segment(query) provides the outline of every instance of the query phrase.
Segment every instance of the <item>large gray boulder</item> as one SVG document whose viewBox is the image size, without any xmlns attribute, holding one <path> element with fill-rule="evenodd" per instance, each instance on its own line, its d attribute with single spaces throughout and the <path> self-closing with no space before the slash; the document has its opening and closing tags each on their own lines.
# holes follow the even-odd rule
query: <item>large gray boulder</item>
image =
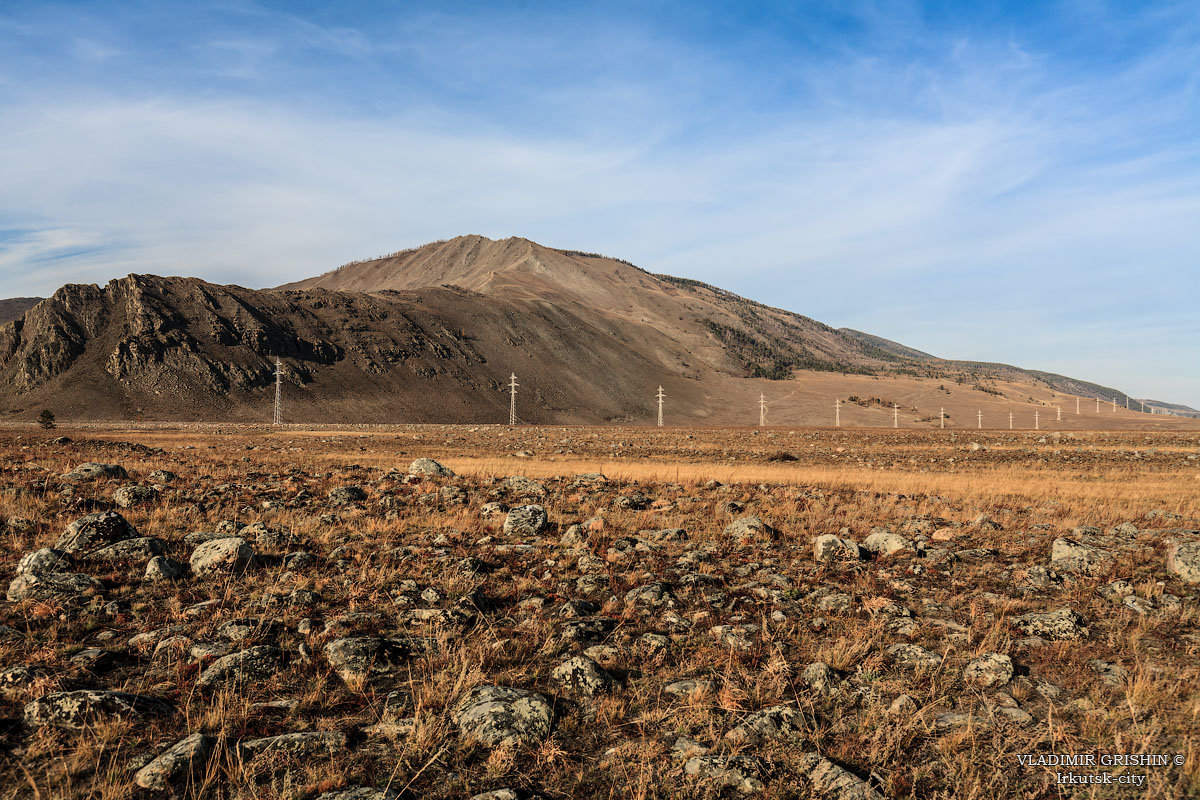
<svg viewBox="0 0 1200 800">
<path fill-rule="evenodd" d="M 277 647 L 269 645 L 259 645 L 245 650 L 218 658 L 203 671 L 197 681 L 197 686 L 209 689 L 227 685 L 238 685 L 267 680 L 281 668 L 282 662 L 281 652 Z"/>
<path fill-rule="evenodd" d="M 1172 539 L 1168 544 L 1166 567 L 1169 572 L 1188 584 L 1200 584 L 1200 541 L 1182 542 Z"/>
<path fill-rule="evenodd" d="M 159 498 L 159 490 L 151 486 L 135 485 L 127 485 L 116 490 L 113 495 L 113 500 L 120 508 L 127 508 L 152 503 Z"/>
<path fill-rule="evenodd" d="M 1091 576 L 1100 576 L 1111 568 L 1113 560 L 1110 554 L 1098 548 L 1073 540 L 1061 537 L 1054 540 L 1052 545 L 1050 566 L 1058 572 Z"/>
<path fill-rule="evenodd" d="M 489 746 L 511 746 L 539 741 L 546 738 L 549 734 L 554 715 L 551 705 L 545 697 L 529 691 L 507 687 L 483 685 L 475 688 L 455 707 L 453 719 L 463 735 Z"/>
<path fill-rule="evenodd" d="M 435 460 L 427 458 L 418 458 L 411 463 L 408 470 L 408 474 L 429 477 L 453 477 L 455 473 Z"/>
<path fill-rule="evenodd" d="M 238 537 L 225 537 L 204 542 L 194 550 L 190 560 L 190 566 L 193 573 L 199 575 L 238 573 L 243 571 L 253 563 L 255 554 L 244 538 Z"/>
<path fill-rule="evenodd" d="M 198 732 L 186 737 L 170 747 L 137 772 L 134 777 L 135 782 L 139 787 L 154 791 L 166 791 L 174 783 L 186 780 L 191 776 L 201 772 L 214 748 L 215 740 L 207 735 Z"/>
<path fill-rule="evenodd" d="M 513 507 L 508 513 L 503 526 L 504 533 L 509 535 L 530 536 L 539 534 L 547 527 L 548 521 L 545 509 L 541 505 L 532 504 Z"/>
<path fill-rule="evenodd" d="M 406 640 L 398 637 L 357 636 L 337 639 L 327 643 L 324 648 L 326 658 L 337 674 L 346 682 L 393 674 L 409 659 L 411 652 Z"/>
<path fill-rule="evenodd" d="M 54 548 L 69 554 L 79 553 L 94 550 L 127 539 L 138 538 L 139 532 L 118 512 L 109 511 L 85 515 L 69 524 Z"/>
<path fill-rule="evenodd" d="M 51 693 L 28 703 L 24 709 L 24 721 L 30 727 L 52 726 L 78 729 L 94 723 L 114 719 L 126 720 L 159 715 L 168 715 L 174 712 L 174 707 L 166 701 L 155 697 L 111 690 L 84 689 L 73 691 Z"/>
<path fill-rule="evenodd" d="M 63 475 L 61 479 L 73 482 L 86 482 L 104 478 L 124 478 L 128 477 L 126 470 L 120 465 L 91 462 L 87 462 L 77 466 Z"/>
<path fill-rule="evenodd" d="M 89 576 L 77 573 L 54 572 L 39 574 L 30 574 L 18 575 L 9 585 L 6 596 L 9 601 L 16 602 L 27 598 L 46 599 L 57 597 L 82 595 L 90 591 L 100 593 L 103 588 L 99 581 Z"/>
<path fill-rule="evenodd" d="M 1056 640 L 1070 640 L 1086 637 L 1089 633 L 1082 616 L 1068 608 L 1061 608 L 1056 610 L 1043 612 L 1032 612 L 1012 619 L 1012 623 L 1020 630 L 1030 636 L 1043 637 Z"/>
</svg>

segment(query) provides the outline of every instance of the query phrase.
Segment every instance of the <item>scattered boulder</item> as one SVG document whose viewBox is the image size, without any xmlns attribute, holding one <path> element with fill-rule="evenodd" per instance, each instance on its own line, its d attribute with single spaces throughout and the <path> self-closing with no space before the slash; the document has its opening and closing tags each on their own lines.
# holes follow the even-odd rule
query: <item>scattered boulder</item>
<svg viewBox="0 0 1200 800">
<path fill-rule="evenodd" d="M 281 668 L 282 656 L 278 647 L 270 645 L 259 645 L 245 650 L 218 658 L 201 673 L 197 681 L 197 687 L 209 689 L 227 685 L 240 685 L 252 682 L 267 680 Z"/>
<path fill-rule="evenodd" d="M 814 752 L 801 755 L 801 771 L 807 775 L 813 789 L 818 796 L 832 800 L 883 800 L 883 795 L 862 779 L 840 766 Z"/>
<path fill-rule="evenodd" d="M 159 491 L 151 486 L 135 485 L 127 485 L 116 490 L 113 495 L 113 500 L 120 508 L 129 508 L 154 502 L 159 497 Z"/>
<path fill-rule="evenodd" d="M 150 559 L 147 563 L 144 578 L 148 581 L 175 580 L 181 578 L 187 573 L 188 565 L 167 556 L 158 555 Z"/>
<path fill-rule="evenodd" d="M 907 643 L 899 643 L 888 647 L 887 652 L 895 663 L 901 666 L 913 669 L 936 669 L 942 662 L 942 657 L 918 645 Z"/>
<path fill-rule="evenodd" d="M 1069 539 L 1061 537 L 1054 540 L 1052 546 L 1050 566 L 1059 572 L 1097 577 L 1108 571 L 1112 564 L 1112 556 L 1098 548 Z"/>
<path fill-rule="evenodd" d="M 140 788 L 156 791 L 165 791 L 174 783 L 184 781 L 201 771 L 213 751 L 215 740 L 205 734 L 197 732 L 179 741 L 160 754 L 135 774 L 134 781 Z"/>
<path fill-rule="evenodd" d="M 355 786 L 323 793 L 316 798 L 316 800 L 399 800 L 400 794 L 394 789 L 380 789 L 372 787 Z"/>
<path fill-rule="evenodd" d="M 1081 615 L 1068 608 L 1061 608 L 1053 611 L 1041 612 L 1032 612 L 1012 619 L 1012 623 L 1020 630 L 1030 636 L 1043 637 L 1056 640 L 1071 640 L 1088 636 L 1088 630 Z"/>
<path fill-rule="evenodd" d="M 91 462 L 78 465 L 63 475 L 61 479 L 72 482 L 87 482 L 105 478 L 127 478 L 128 474 L 124 468 L 119 465 Z"/>
<path fill-rule="evenodd" d="M 851 540 L 832 534 L 822 534 L 814 540 L 814 555 L 817 561 L 848 560 L 862 560 L 862 551 L 859 545 Z"/>
<path fill-rule="evenodd" d="M 238 746 L 238 752 L 245 758 L 253 758 L 268 755 L 275 757 L 285 754 L 293 756 L 307 756 L 328 755 L 345 749 L 347 745 L 347 737 L 344 733 L 333 731 L 307 731 L 290 733 L 242 741 Z"/>
<path fill-rule="evenodd" d="M 82 560 L 88 561 L 111 562 L 145 562 L 164 553 L 166 549 L 166 544 L 163 540 L 152 537 L 139 537 L 120 541 L 93 551 L 82 556 Z"/>
<path fill-rule="evenodd" d="M 454 477 L 455 473 L 435 460 L 427 458 L 418 458 L 411 463 L 408 469 L 408 474 L 427 477 Z"/>
<path fill-rule="evenodd" d="M 221 573 L 238 573 L 243 571 L 253 563 L 255 556 L 254 552 L 245 539 L 238 537 L 225 537 L 206 541 L 193 551 L 190 562 L 192 572 L 200 576 Z"/>
<path fill-rule="evenodd" d="M 367 494 L 360 486 L 345 486 L 335 488 L 330 491 L 328 496 L 332 504 L 337 505 L 350 505 L 363 502 L 367 499 Z"/>
<path fill-rule="evenodd" d="M 64 596 L 76 596 L 91 592 L 98 593 L 103 591 L 102 585 L 95 579 L 83 574 L 62 572 L 49 572 L 38 574 L 19 574 L 9 585 L 6 596 L 9 601 L 16 602 L 27 598 L 40 599 L 47 599 Z"/>
<path fill-rule="evenodd" d="M 485 685 L 474 688 L 454 709 L 453 719 L 463 735 L 475 739 L 488 746 L 511 746 L 539 741 L 549 735 L 554 715 L 550 703 L 541 695 L 522 689 Z"/>
<path fill-rule="evenodd" d="M 539 534 L 547 527 L 548 521 L 545 509 L 539 505 L 524 505 L 514 507 L 509 511 L 503 524 L 503 530 L 505 534 L 519 536 L 533 536 Z"/>
<path fill-rule="evenodd" d="M 861 548 L 879 556 L 888 556 L 902 552 L 915 553 L 915 547 L 911 541 L 900 535 L 884 529 L 873 529 L 871 533 L 862 541 Z"/>
<path fill-rule="evenodd" d="M 123 540 L 137 538 L 139 534 L 136 528 L 117 512 L 108 511 L 85 515 L 69 524 L 56 544 L 55 549 L 71 554 L 94 550 Z"/>
<path fill-rule="evenodd" d="M 737 519 L 725 527 L 723 534 L 726 538 L 739 541 L 754 538 L 769 538 L 776 533 L 775 529 L 766 523 L 757 514 Z"/>
<path fill-rule="evenodd" d="M 1184 582 L 1190 584 L 1200 584 L 1200 541 L 1182 542 L 1171 540 L 1168 544 L 1166 563 L 1167 571 Z"/>
<path fill-rule="evenodd" d="M 411 655 L 407 640 L 399 637 L 356 636 L 337 639 L 327 643 L 324 648 L 325 657 L 338 675 L 346 682 L 393 674 L 397 668 L 408 661 Z"/>
<path fill-rule="evenodd" d="M 795 707 L 784 705 L 776 705 L 753 712 L 740 723 L 725 734 L 725 738 L 732 742 L 742 742 L 750 744 L 757 744 L 766 740 L 795 741 L 801 738 L 804 730 L 804 717 Z"/>
<path fill-rule="evenodd" d="M 752 794 L 764 791 L 766 787 L 760 778 L 761 770 L 760 762 L 753 757 L 743 756 L 706 755 L 690 757 L 685 763 L 683 770 L 685 775 L 711 782 L 715 787 L 732 789 L 741 794 Z"/>
<path fill-rule="evenodd" d="M 609 691 L 615 682 L 612 676 L 588 656 L 578 655 L 566 659 L 554 669 L 551 675 L 568 693 L 591 697 Z"/>
<path fill-rule="evenodd" d="M 994 653 L 987 653 L 973 660 L 965 667 L 963 677 L 966 682 L 975 684 L 985 688 L 989 688 L 1006 684 L 1013 678 L 1014 668 L 1011 658 L 1006 655 Z"/>
<path fill-rule="evenodd" d="M 79 729 L 94 723 L 114 719 L 128 720 L 151 716 L 160 716 L 174 713 L 174 707 L 166 701 L 155 697 L 118 691 L 91 689 L 50 693 L 31 702 L 24 707 L 24 721 L 30 727 L 50 726 Z"/>
</svg>

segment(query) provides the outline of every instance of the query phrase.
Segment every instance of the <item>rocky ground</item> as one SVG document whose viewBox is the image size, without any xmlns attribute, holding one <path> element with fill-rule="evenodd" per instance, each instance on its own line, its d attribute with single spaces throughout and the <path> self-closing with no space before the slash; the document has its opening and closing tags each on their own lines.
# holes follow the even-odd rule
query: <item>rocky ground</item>
<svg viewBox="0 0 1200 800">
<path fill-rule="evenodd" d="M 993 434 L 968 441 L 919 432 L 888 440 L 883 433 L 456 429 L 433 426 L 390 437 L 140 433 L 128 442 L 92 431 L 0 433 L 0 567 L 7 589 L 0 624 L 0 798 L 147 797 L 252 798 L 809 797 L 1184 797 L 1200 795 L 1200 532 L 1195 435 L 1111 435 L 1075 442 Z M 805 478 L 805 469 L 847 461 L 881 470 L 978 472 L 994 483 L 1058 459 L 1111 488 L 1112 503 L 1077 502 L 1052 487 L 990 485 L 952 492 L 895 492 Z M 1170 765 L 1113 768 L 1116 776 L 1145 775 L 1142 788 L 1057 786 L 1054 768 L 1021 765 L 1018 756 L 1068 753 L 1168 754 Z M 643 461 L 666 452 L 694 466 L 677 482 L 558 470 L 552 459 L 589 452 Z M 728 480 L 729 461 L 796 465 L 793 479 L 759 483 Z M 1174 491 L 1134 492 L 1131 466 Z M 512 469 L 480 469 L 474 459 L 491 453 Z M 723 482 L 704 476 L 705 464 L 722 465 Z"/>
</svg>

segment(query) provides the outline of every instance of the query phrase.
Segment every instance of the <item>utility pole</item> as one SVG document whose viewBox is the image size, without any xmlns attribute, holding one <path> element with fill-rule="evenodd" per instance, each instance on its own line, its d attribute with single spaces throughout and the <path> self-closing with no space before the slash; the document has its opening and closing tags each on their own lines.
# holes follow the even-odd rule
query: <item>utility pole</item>
<svg viewBox="0 0 1200 800">
<path fill-rule="evenodd" d="M 509 425 L 512 426 L 516 424 L 516 399 L 517 389 L 519 385 L 514 371 L 510 377 L 510 406 Z"/>
<path fill-rule="evenodd" d="M 1097 396 L 1095 399 L 1096 408 L 1095 409 L 1097 413 L 1099 413 L 1100 407 L 1100 398 Z"/>
<path fill-rule="evenodd" d="M 1040 412 L 1037 410 L 1035 410 L 1035 430 L 1040 429 L 1040 423 L 1039 416 Z"/>
<path fill-rule="evenodd" d="M 663 402 L 665 395 L 662 385 L 660 385 L 656 396 L 658 405 L 657 422 L 658 427 L 663 427 Z"/>
<path fill-rule="evenodd" d="M 945 419 L 944 411 L 944 407 L 941 407 L 939 413 L 940 423 L 940 427 L 944 430 L 944 417 Z"/>
<path fill-rule="evenodd" d="M 1114 414 L 1117 409 L 1116 399 L 1114 397 L 1112 400 L 1112 411 Z"/>
<path fill-rule="evenodd" d="M 766 411 L 765 394 L 760 393 L 759 406 L 760 406 L 759 427 L 765 426 Z"/>
<path fill-rule="evenodd" d="M 1076 396 L 1076 414 L 1079 415 L 1080 413 L 1080 398 Z"/>
<path fill-rule="evenodd" d="M 1144 401 L 1139 401 L 1141 406 L 1141 412 L 1145 414 L 1145 405 Z"/>
<path fill-rule="evenodd" d="M 835 400 L 835 427 L 840 427 L 840 397 Z"/>
<path fill-rule="evenodd" d="M 1013 428 L 1013 414 L 1014 413 L 1010 412 L 1009 417 L 1009 429 L 1012 430 Z"/>
<path fill-rule="evenodd" d="M 1125 397 L 1125 406 L 1126 410 L 1129 410 L 1129 398 L 1127 394 Z"/>
<path fill-rule="evenodd" d="M 1056 421 L 1061 421 L 1061 406 L 1057 406 L 1056 410 L 1057 414 Z"/>
<path fill-rule="evenodd" d="M 894 403 L 893 407 L 894 413 L 893 427 L 898 429 L 898 405 Z"/>
<path fill-rule="evenodd" d="M 281 389 L 282 369 L 281 360 L 277 357 L 275 364 L 275 400 L 273 422 L 274 427 L 282 424 Z"/>
<path fill-rule="evenodd" d="M 982 430 L 982 414 L 981 410 L 977 412 L 977 428 Z"/>
</svg>

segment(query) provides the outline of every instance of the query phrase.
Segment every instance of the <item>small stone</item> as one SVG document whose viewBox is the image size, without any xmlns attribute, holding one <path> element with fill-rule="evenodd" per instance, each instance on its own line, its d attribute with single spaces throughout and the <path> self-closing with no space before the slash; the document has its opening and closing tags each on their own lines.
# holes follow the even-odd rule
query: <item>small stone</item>
<svg viewBox="0 0 1200 800">
<path fill-rule="evenodd" d="M 1200 541 L 1182 542 L 1171 540 L 1168 544 L 1166 567 L 1168 572 L 1189 584 L 1200 584 Z"/>
<path fill-rule="evenodd" d="M 485 685 L 474 688 L 456 707 L 453 715 L 454 721 L 464 736 L 473 738 L 488 746 L 509 746 L 540 741 L 548 736 L 553 719 L 553 711 L 549 702 L 541 695 L 521 689 Z"/>
<path fill-rule="evenodd" d="M 1005 654 L 989 653 L 981 656 L 970 662 L 964 670 L 963 676 L 965 681 L 986 688 L 1007 684 L 1013 678 L 1014 670 L 1011 658 Z"/>
<path fill-rule="evenodd" d="M 241 685 L 253 682 L 265 681 L 274 675 L 281 667 L 281 653 L 277 647 L 268 645 L 260 645 L 219 658 L 204 670 L 197 681 L 197 686 L 204 688 L 212 688 L 228 685 Z"/>
<path fill-rule="evenodd" d="M 411 463 L 408 469 L 408 474 L 429 477 L 454 477 L 455 473 L 438 462 L 432 459 L 426 458 L 418 458 Z"/>
<path fill-rule="evenodd" d="M 211 540 L 202 544 L 193 551 L 190 562 L 192 572 L 200 576 L 221 573 L 238 573 L 243 571 L 253 563 L 255 554 L 244 538 L 238 537 L 226 537 Z"/>
<path fill-rule="evenodd" d="M 1020 630 L 1030 636 L 1036 636 L 1059 640 L 1070 640 L 1088 636 L 1088 630 L 1081 615 L 1067 608 L 1062 608 L 1053 611 L 1029 613 L 1012 619 L 1013 624 Z"/>
<path fill-rule="evenodd" d="M 148 581 L 176 580 L 184 576 L 188 568 L 186 564 L 169 557 L 160 555 L 151 558 L 147 564 L 144 577 Z"/>
<path fill-rule="evenodd" d="M 52 726 L 79 729 L 93 723 L 111 719 L 137 719 L 142 717 L 174 714 L 174 707 L 169 703 L 156 697 L 117 691 L 89 689 L 51 693 L 24 706 L 24 720 L 29 727 Z"/>
<path fill-rule="evenodd" d="M 611 675 L 590 658 L 581 654 L 565 660 L 554 669 L 551 676 L 569 693 L 590 697 L 609 691 L 615 682 Z"/>
<path fill-rule="evenodd" d="M 1109 570 L 1112 565 L 1112 558 L 1106 551 L 1069 539 L 1060 537 L 1054 540 L 1052 547 L 1050 566 L 1059 572 L 1092 576 L 1098 576 Z"/>
<path fill-rule="evenodd" d="M 858 544 L 848 539 L 841 538 L 833 534 L 822 534 L 814 540 L 814 555 L 817 561 L 846 560 L 862 560 L 862 551 Z"/>
<path fill-rule="evenodd" d="M 901 666 L 913 669 L 936 669 L 942 662 L 942 657 L 918 645 L 905 643 L 899 643 L 889 647 L 887 651 L 895 663 Z"/>
<path fill-rule="evenodd" d="M 508 513 L 502 528 L 506 535 L 526 536 L 533 536 L 539 534 L 547 527 L 548 519 L 544 508 L 539 505 L 524 505 L 514 507 Z"/>
<path fill-rule="evenodd" d="M 135 506 L 149 504 L 158 499 L 159 491 L 151 486 L 129 485 L 117 489 L 113 495 L 113 500 L 120 508 L 130 508 Z"/>
</svg>

